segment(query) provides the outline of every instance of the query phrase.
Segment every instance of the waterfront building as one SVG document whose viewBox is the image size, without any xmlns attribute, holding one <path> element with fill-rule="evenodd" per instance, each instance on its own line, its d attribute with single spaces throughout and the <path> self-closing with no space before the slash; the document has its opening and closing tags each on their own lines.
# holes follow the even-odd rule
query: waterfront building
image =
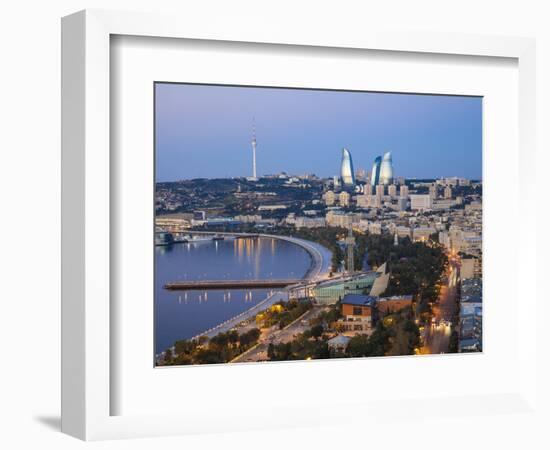
<svg viewBox="0 0 550 450">
<path fill-rule="evenodd" d="M 392 159 L 391 152 L 386 152 L 383 156 L 381 163 L 380 168 L 379 182 L 384 185 L 389 185 L 393 183 L 393 172 Z"/>
<path fill-rule="evenodd" d="M 330 190 L 323 194 L 323 199 L 325 203 L 327 206 L 331 206 L 335 204 L 336 195 L 335 195 L 334 191 Z"/>
<path fill-rule="evenodd" d="M 316 302 L 323 305 L 332 304 L 342 300 L 346 294 L 361 294 L 371 291 L 377 278 L 381 276 L 380 272 L 370 271 L 340 278 L 319 283 L 313 288 L 312 293 Z"/>
<path fill-rule="evenodd" d="M 155 219 L 155 225 L 160 228 L 164 230 L 177 232 L 181 229 L 191 228 L 193 219 L 193 213 L 175 213 L 177 214 L 172 214 L 157 216 Z"/>
<path fill-rule="evenodd" d="M 381 164 L 382 160 L 380 156 L 379 156 L 375 158 L 373 165 L 371 176 L 371 186 L 375 187 L 379 184 L 380 176 L 380 172 Z"/>
<path fill-rule="evenodd" d="M 351 195 L 346 191 L 342 191 L 339 195 L 338 197 L 340 205 L 343 206 L 348 206 L 350 205 Z"/>
<path fill-rule="evenodd" d="M 392 198 L 398 197 L 397 196 L 397 189 L 396 185 L 392 184 L 388 186 L 388 195 Z"/>
<path fill-rule="evenodd" d="M 423 211 L 428 210 L 432 208 L 432 196 L 425 194 L 414 194 L 410 195 L 411 207 L 412 210 L 418 210 Z"/>
<path fill-rule="evenodd" d="M 355 177 L 352 158 L 351 154 L 348 149 L 344 148 L 342 149 L 341 172 L 341 177 L 342 183 L 344 188 L 355 188 Z"/>
</svg>

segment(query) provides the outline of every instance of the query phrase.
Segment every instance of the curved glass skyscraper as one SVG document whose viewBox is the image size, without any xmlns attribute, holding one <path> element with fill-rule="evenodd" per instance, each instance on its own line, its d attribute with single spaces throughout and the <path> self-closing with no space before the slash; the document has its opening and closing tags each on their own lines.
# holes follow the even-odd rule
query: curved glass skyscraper
<svg viewBox="0 0 550 450">
<path fill-rule="evenodd" d="M 341 172 L 341 176 L 343 187 L 355 187 L 355 177 L 352 158 L 350 152 L 344 147 L 342 151 Z"/>
<path fill-rule="evenodd" d="M 387 185 L 392 184 L 393 180 L 393 174 L 392 159 L 391 152 L 386 152 L 383 156 L 381 163 L 380 168 L 379 184 Z"/>
<path fill-rule="evenodd" d="M 371 179 L 371 184 L 373 187 L 378 185 L 380 180 L 380 176 L 381 162 L 382 160 L 380 156 L 379 156 L 375 158 L 374 163 L 372 168 Z"/>
</svg>

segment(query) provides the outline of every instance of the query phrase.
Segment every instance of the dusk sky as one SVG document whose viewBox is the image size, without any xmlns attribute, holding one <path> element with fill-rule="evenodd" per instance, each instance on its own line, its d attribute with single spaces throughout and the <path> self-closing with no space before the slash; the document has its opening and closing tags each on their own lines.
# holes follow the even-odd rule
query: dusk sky
<svg viewBox="0 0 550 450">
<path fill-rule="evenodd" d="M 394 175 L 410 178 L 435 178 L 453 176 L 482 179 L 482 98 L 466 97 L 331 91 L 196 85 L 156 83 L 156 181 L 173 181 L 182 179 L 250 176 L 252 172 L 252 119 L 256 122 L 258 176 L 284 171 L 290 174 L 314 173 L 319 176 L 328 177 L 339 173 L 342 146 L 348 148 L 352 154 L 355 169 L 363 168 L 369 172 L 375 157 L 389 150 L 393 156 Z"/>
</svg>

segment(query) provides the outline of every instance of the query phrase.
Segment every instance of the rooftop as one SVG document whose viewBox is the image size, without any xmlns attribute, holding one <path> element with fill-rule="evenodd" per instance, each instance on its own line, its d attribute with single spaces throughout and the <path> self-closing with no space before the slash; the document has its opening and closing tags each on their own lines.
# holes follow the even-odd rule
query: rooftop
<svg viewBox="0 0 550 450">
<path fill-rule="evenodd" d="M 357 294 L 346 294 L 341 302 L 343 304 L 353 305 L 360 306 L 373 306 L 377 299 L 377 297 L 373 296 Z"/>
</svg>

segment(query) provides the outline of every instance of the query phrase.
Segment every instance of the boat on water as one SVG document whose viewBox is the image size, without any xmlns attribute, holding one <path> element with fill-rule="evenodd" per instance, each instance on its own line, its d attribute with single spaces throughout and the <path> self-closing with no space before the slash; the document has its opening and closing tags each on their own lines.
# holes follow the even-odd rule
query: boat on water
<svg viewBox="0 0 550 450">
<path fill-rule="evenodd" d="M 188 235 L 181 238 L 183 239 L 178 242 L 189 243 L 195 243 L 208 242 L 212 240 L 213 239 L 207 236 L 198 236 Z"/>
<path fill-rule="evenodd" d="M 157 232 L 155 235 L 155 245 L 162 246 L 166 246 L 171 245 L 175 242 L 173 234 L 168 232 Z"/>
<path fill-rule="evenodd" d="M 225 239 L 226 238 L 222 235 L 214 235 L 212 239 L 214 241 L 220 241 Z"/>
</svg>

